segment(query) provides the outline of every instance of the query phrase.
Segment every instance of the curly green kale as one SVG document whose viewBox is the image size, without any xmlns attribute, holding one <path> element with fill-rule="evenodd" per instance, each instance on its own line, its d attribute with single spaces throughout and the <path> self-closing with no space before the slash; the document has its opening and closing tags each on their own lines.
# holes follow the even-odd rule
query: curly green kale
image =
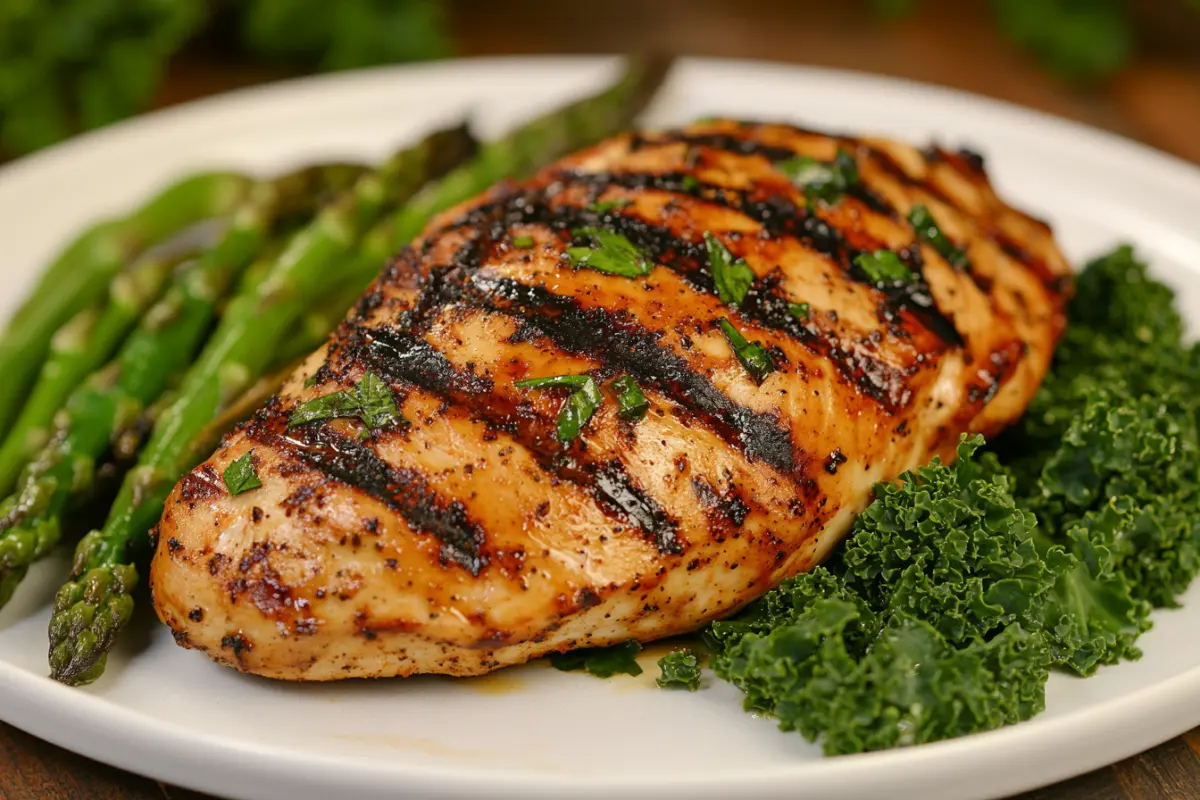
<svg viewBox="0 0 1200 800">
<path fill-rule="evenodd" d="M 1010 479 L 990 455 L 977 455 L 982 437 L 963 439 L 953 467 L 936 462 L 901 477 L 899 485 L 879 484 L 875 500 L 857 520 L 847 546 L 834 562 L 788 580 L 731 620 L 712 624 L 707 635 L 716 652 L 714 671 L 746 692 L 746 707 L 775 714 L 784 730 L 797 730 L 810 740 L 819 740 L 828 754 L 854 752 L 936 740 L 989 729 L 1030 717 L 1044 707 L 1044 681 L 1052 662 L 1049 641 L 1038 620 L 1058 575 L 1039 554 L 1033 535 L 1037 521 L 1013 502 Z"/>
<path fill-rule="evenodd" d="M 682 648 L 671 652 L 659 659 L 657 663 L 660 669 L 660 675 L 656 680 L 657 685 L 664 688 L 670 686 L 682 686 L 690 691 L 695 691 L 699 688 L 701 673 L 699 659 L 696 653 L 688 648 Z"/>
<path fill-rule="evenodd" d="M 1028 718 L 1042 709 L 1047 671 L 1056 666 L 1089 676 L 1101 665 L 1140 656 L 1135 640 L 1148 626 L 1151 607 L 1172 605 L 1200 570 L 1200 362 L 1196 347 L 1182 344 L 1183 326 L 1169 289 L 1153 279 L 1128 247 L 1090 262 L 1079 277 L 1070 327 L 1041 390 L 1020 423 L 989 452 L 979 452 L 981 438 L 963 439 L 954 466 L 935 463 L 876 488 L 875 501 L 858 517 L 844 549 L 827 564 L 784 582 L 729 620 L 712 623 L 707 632 L 715 673 L 745 691 L 747 707 L 776 715 L 782 728 L 821 742 L 826 753 L 850 753 L 924 742 L 988 729 Z"/>
</svg>

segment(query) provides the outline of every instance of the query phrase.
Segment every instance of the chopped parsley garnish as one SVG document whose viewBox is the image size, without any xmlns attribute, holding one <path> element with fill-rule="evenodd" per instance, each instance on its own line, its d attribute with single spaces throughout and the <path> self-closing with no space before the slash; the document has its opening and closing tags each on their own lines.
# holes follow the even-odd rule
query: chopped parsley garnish
<svg viewBox="0 0 1200 800">
<path fill-rule="evenodd" d="M 606 214 L 610 212 L 630 205 L 632 201 L 626 198 L 621 198 L 613 200 L 593 203 L 590 207 L 592 211 L 601 214 Z"/>
<path fill-rule="evenodd" d="M 762 344 L 748 341 L 727 319 L 720 319 L 719 324 L 736 357 L 751 376 L 757 383 L 761 383 L 764 378 L 774 371 L 774 365 L 769 352 Z"/>
<path fill-rule="evenodd" d="M 888 250 L 878 250 L 868 253 L 863 253 L 854 259 L 854 263 L 867 277 L 872 283 L 905 283 L 913 281 L 916 276 L 903 262 L 895 252 Z"/>
<path fill-rule="evenodd" d="M 645 276 L 651 272 L 652 265 L 645 255 L 624 236 L 614 232 L 592 227 L 586 227 L 572 230 L 572 236 L 591 239 L 594 247 L 574 246 L 567 249 L 566 254 L 573 268 L 586 267 L 602 272 L 630 278 Z"/>
<path fill-rule="evenodd" d="M 634 379 L 627 375 L 614 380 L 611 385 L 617 396 L 618 406 L 618 416 L 627 421 L 636 422 L 644 418 L 650 407 L 650 403 Z"/>
<path fill-rule="evenodd" d="M 808 321 L 811 317 L 811 308 L 809 303 L 788 303 L 788 310 L 789 314 L 796 319 L 803 322 Z"/>
<path fill-rule="evenodd" d="M 358 417 L 370 430 L 380 430 L 393 426 L 402 419 L 396 405 L 393 390 L 373 372 L 366 372 L 353 391 L 340 391 L 317 397 L 302 404 L 293 411 L 288 422 L 288 429 L 323 419 L 347 417 Z"/>
<path fill-rule="evenodd" d="M 574 671 L 582 669 L 596 677 L 607 678 L 617 674 L 640 675 L 643 671 L 635 659 L 641 648 L 637 640 L 630 640 L 610 647 L 585 648 L 549 655 L 551 665 L 561 671 Z"/>
<path fill-rule="evenodd" d="M 724 304 L 736 305 L 740 304 L 748 292 L 755 279 L 755 275 L 744 260 L 740 258 L 735 259 L 733 255 L 722 242 L 707 231 L 704 236 L 713 281 L 719 297 Z"/>
<path fill-rule="evenodd" d="M 859 178 L 857 163 L 852 155 L 840 149 L 832 162 L 819 161 L 809 156 L 797 156 L 777 163 L 776 168 L 789 178 L 795 186 L 803 190 L 809 202 L 822 201 L 829 204 L 835 204 Z"/>
<path fill-rule="evenodd" d="M 954 244 L 940 229 L 927 208 L 921 204 L 917 204 L 911 210 L 908 218 L 919 239 L 929 244 L 953 267 L 961 270 L 970 268 L 970 262 L 965 252 Z"/>
<path fill-rule="evenodd" d="M 519 249 L 527 249 L 533 247 L 534 243 L 533 237 L 529 235 L 519 235 L 512 238 L 512 246 Z"/>
<path fill-rule="evenodd" d="M 262 485 L 253 463 L 252 450 L 230 463 L 223 473 L 223 480 L 230 494 L 234 496 L 261 487 Z"/>
<path fill-rule="evenodd" d="M 695 191 L 700 185 L 698 179 L 691 175 L 685 175 L 681 181 L 681 186 L 683 190 L 688 192 Z"/>
<path fill-rule="evenodd" d="M 556 424 L 556 436 L 561 443 L 568 444 L 576 438 L 601 404 L 603 399 L 598 387 L 590 376 L 582 375 L 564 375 L 518 381 L 515 385 L 520 388 L 542 389 L 564 387 L 572 389 L 559 411 Z"/>
<path fill-rule="evenodd" d="M 569 387 L 573 389 L 578 389 L 591 379 L 588 375 L 561 375 L 521 380 L 513 384 L 519 388 L 528 388 L 539 389 L 561 387 Z"/>
<path fill-rule="evenodd" d="M 681 686 L 690 691 L 695 691 L 699 688 L 701 673 L 698 656 L 691 649 L 686 648 L 672 651 L 657 661 L 661 674 L 656 680 L 657 685 L 664 688 L 671 686 Z"/>
</svg>

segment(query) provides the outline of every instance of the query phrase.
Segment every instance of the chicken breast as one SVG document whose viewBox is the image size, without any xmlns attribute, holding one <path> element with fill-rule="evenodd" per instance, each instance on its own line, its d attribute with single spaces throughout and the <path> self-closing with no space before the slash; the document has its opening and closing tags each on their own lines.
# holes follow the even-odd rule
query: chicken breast
<svg viewBox="0 0 1200 800">
<path fill-rule="evenodd" d="M 949 459 L 962 432 L 995 433 L 1020 415 L 1047 368 L 1073 284 L 1048 227 L 997 199 L 976 154 L 816 133 L 782 125 L 714 121 L 666 132 L 623 135 L 552 165 L 528 182 L 502 185 L 434 220 L 420 240 L 397 256 L 322 352 L 314 353 L 273 400 L 177 486 L 165 507 L 151 577 L 155 608 L 180 643 L 243 671 L 293 681 L 440 673 L 471 676 L 556 651 L 685 633 L 737 609 L 780 581 L 821 561 L 870 499 L 872 485 L 940 456 Z M 222 476 L 237 458 L 253 465 L 262 486 L 232 496 Z M 568 375 L 560 386 L 521 382 Z M 309 402 L 339 391 L 346 402 Z"/>
</svg>

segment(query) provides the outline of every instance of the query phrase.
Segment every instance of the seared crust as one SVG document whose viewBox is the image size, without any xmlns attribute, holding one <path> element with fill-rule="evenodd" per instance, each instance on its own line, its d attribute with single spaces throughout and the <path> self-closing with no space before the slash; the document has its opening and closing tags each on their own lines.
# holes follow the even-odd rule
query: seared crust
<svg viewBox="0 0 1200 800">
<path fill-rule="evenodd" d="M 1069 269 L 1046 226 L 997 199 L 976 156 L 877 140 L 833 137 L 785 126 L 718 121 L 668 132 L 621 136 L 553 165 L 527 183 L 502 185 L 434 220 L 423 238 L 398 256 L 323 350 L 312 355 L 279 396 L 176 487 L 165 508 L 151 576 L 156 609 L 180 643 L 244 671 L 296 681 L 435 672 L 470 676 L 550 652 L 682 633 L 735 610 L 780 580 L 817 563 L 844 534 L 875 483 L 952 451 L 962 431 L 994 433 L 1020 415 L 1047 368 L 1071 286 Z M 524 378 L 585 373 L 602 383 L 631 374 L 651 401 L 650 413 L 637 424 L 619 419 L 611 394 L 570 447 L 553 436 L 564 390 L 532 391 L 513 385 Z M 368 369 L 392 385 L 406 425 L 365 438 L 358 420 L 342 419 L 286 429 L 291 410 L 308 399 L 354 386 Z M 587 225 L 617 230 L 653 259 L 651 274 L 633 279 L 569 266 L 570 230 Z M 862 181 L 835 204 L 812 206 L 775 165 L 797 154 L 831 161 L 840 147 L 855 156 Z M 718 300 L 703 245 L 709 231 L 755 272 L 755 285 L 737 310 Z M 723 317 L 771 352 L 776 371 L 757 384 L 735 357 L 715 322 Z M 918 280 L 882 290 L 853 265 L 859 252 L 895 250 Z M 971 262 L 965 270 L 916 240 L 906 215 L 920 202 Z M 231 498 L 219 476 L 230 463 L 250 451 L 264 487 Z M 809 303 L 807 320 L 789 313 L 789 303 Z"/>
</svg>

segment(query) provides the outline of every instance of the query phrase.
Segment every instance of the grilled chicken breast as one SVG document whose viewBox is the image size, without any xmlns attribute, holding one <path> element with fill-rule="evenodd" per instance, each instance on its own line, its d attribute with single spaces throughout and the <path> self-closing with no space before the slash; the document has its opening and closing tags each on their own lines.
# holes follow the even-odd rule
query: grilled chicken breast
<svg viewBox="0 0 1200 800">
<path fill-rule="evenodd" d="M 331 340 L 291 377 L 284 390 L 176 487 L 165 508 L 151 578 L 155 607 L 180 643 L 240 670 L 293 681 L 436 673 L 470 676 L 560 650 L 680 634 L 735 610 L 781 580 L 821 561 L 869 500 L 872 486 L 938 456 L 952 459 L 961 432 L 994 433 L 1019 416 L 1048 366 L 1071 287 L 1070 271 L 1045 225 L 998 200 L 976 154 L 820 134 L 780 125 L 715 121 L 672 131 L 621 136 L 555 164 L 525 183 L 504 184 L 434 220 L 421 239 L 396 257 Z M 289 426 L 298 406 L 336 391 L 355 392 L 368 373 L 381 379 L 403 419 L 374 431 L 356 414 Z M 248 454 L 263 486 L 232 497 L 221 477 L 230 463 Z M 618 401 L 622 376 L 632 377 L 650 405 L 641 419 Z M 562 375 L 591 376 L 599 397 L 578 385 L 538 388 L 519 381 Z M 729 285 L 733 259 L 742 259 L 754 281 L 743 296 Z M 881 274 L 868 259 L 879 250 L 895 253 Z M 826 180 L 841 151 L 842 181 Z M 909 215 L 924 206 L 937 226 Z"/>
</svg>

